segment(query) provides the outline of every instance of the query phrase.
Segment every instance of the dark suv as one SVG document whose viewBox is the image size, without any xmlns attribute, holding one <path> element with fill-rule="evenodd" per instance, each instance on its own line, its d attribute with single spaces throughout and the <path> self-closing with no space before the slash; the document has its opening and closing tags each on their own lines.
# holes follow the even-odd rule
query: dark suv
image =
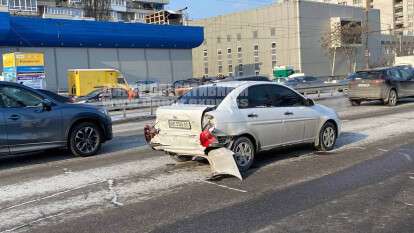
<svg viewBox="0 0 414 233">
<path fill-rule="evenodd" d="M 105 109 L 87 105 L 66 103 L 57 101 L 38 91 L 19 84 L 7 82 L 0 82 L 0 155 L 4 155 L 17 154 L 38 151 L 55 148 L 68 148 L 75 156 L 90 156 L 96 154 L 104 142 L 112 139 L 112 122 Z"/>
<path fill-rule="evenodd" d="M 390 67 L 386 68 L 379 68 L 357 72 L 351 75 L 351 77 L 349 84 L 348 96 L 353 106 L 360 105 L 361 101 L 372 100 L 381 100 L 385 104 L 391 106 L 395 106 L 400 98 L 414 96 L 414 73 L 410 68 L 404 67 Z"/>
</svg>

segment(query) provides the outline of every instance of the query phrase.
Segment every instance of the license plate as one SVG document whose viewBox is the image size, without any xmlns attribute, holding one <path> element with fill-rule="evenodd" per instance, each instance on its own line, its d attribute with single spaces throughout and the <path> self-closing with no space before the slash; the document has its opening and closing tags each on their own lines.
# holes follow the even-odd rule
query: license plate
<svg viewBox="0 0 414 233">
<path fill-rule="evenodd" d="M 358 84 L 358 87 L 370 87 L 370 84 Z"/>
<path fill-rule="evenodd" d="M 185 129 L 189 130 L 191 129 L 191 125 L 189 121 L 175 120 L 169 120 L 169 128 Z"/>
</svg>

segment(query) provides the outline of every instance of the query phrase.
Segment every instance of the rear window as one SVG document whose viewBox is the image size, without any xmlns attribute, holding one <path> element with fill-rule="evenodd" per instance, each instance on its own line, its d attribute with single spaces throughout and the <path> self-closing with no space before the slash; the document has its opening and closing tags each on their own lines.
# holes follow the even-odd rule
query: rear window
<svg viewBox="0 0 414 233">
<path fill-rule="evenodd" d="M 366 71 L 362 72 L 357 72 L 354 76 L 353 78 L 356 79 L 372 80 L 379 79 L 383 79 L 385 76 L 383 71 Z"/>
<path fill-rule="evenodd" d="M 193 89 L 182 96 L 177 100 L 177 103 L 182 104 L 206 105 L 211 105 L 218 106 L 224 99 L 234 88 L 228 87 L 208 86 L 205 86 L 201 87 L 193 88 Z"/>
</svg>

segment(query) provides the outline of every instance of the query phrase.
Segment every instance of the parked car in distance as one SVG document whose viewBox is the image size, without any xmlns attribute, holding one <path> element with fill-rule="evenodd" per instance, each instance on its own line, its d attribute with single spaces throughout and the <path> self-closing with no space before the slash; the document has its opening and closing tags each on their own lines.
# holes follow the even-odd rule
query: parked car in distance
<svg viewBox="0 0 414 233">
<path fill-rule="evenodd" d="M 306 88 L 310 88 L 315 87 L 322 86 L 325 84 L 324 81 L 318 78 L 311 76 L 299 76 L 297 77 L 289 78 L 288 80 L 284 82 L 284 85 L 288 86 L 294 89 Z"/>
<path fill-rule="evenodd" d="M 125 100 L 133 98 L 137 98 L 136 93 L 132 94 L 129 90 L 121 88 L 100 88 L 93 91 L 87 95 L 79 98 L 75 100 L 78 103 L 91 103 L 104 101 L 115 100 Z"/>
<path fill-rule="evenodd" d="M 137 81 L 134 87 L 135 90 L 136 88 L 139 92 L 140 93 L 154 93 L 158 91 L 159 89 L 160 84 L 159 81 L 151 80 L 140 80 L 138 81 Z"/>
<path fill-rule="evenodd" d="M 189 92 L 178 99 L 175 104 L 158 108 L 156 115 L 157 124 L 150 129 L 147 128 L 145 136 L 151 146 L 156 150 L 164 151 L 178 160 L 184 160 L 195 156 L 206 157 L 209 150 L 219 147 L 227 147 L 235 153 L 235 160 L 241 172 L 245 171 L 252 165 L 256 153 L 282 146 L 303 143 L 312 143 L 318 150 L 327 151 L 334 149 L 336 140 L 340 133 L 341 127 L 341 122 L 335 111 L 322 105 L 316 104 L 288 87 L 271 82 L 234 81 L 209 84 L 194 88 Z"/>
<path fill-rule="evenodd" d="M 102 144 L 112 139 L 112 123 L 106 109 L 89 105 L 77 104 L 70 104 L 57 101 L 39 91 L 19 84 L 7 82 L 0 82 L 0 155 L 8 155 L 40 151 L 55 148 L 68 148 L 74 156 L 90 156 L 96 154 L 100 149 Z"/>
<path fill-rule="evenodd" d="M 167 89 L 165 95 L 170 96 L 181 96 L 192 89 L 193 88 L 202 85 L 202 80 L 197 78 L 189 78 L 191 79 L 181 80 L 175 81 L 169 89 Z"/>
<path fill-rule="evenodd" d="M 250 76 L 234 77 L 228 77 L 219 81 L 271 81 L 268 77 L 264 76 L 257 75 L 259 76 Z"/>
<path fill-rule="evenodd" d="M 72 97 L 63 96 L 56 93 L 52 91 L 43 89 L 37 89 L 37 91 L 38 91 L 52 99 L 61 103 L 74 103 L 75 101 L 76 100 Z"/>
<path fill-rule="evenodd" d="M 360 105 L 362 101 L 376 100 L 380 100 L 385 104 L 391 106 L 395 106 L 400 98 L 409 97 L 414 96 L 414 72 L 410 69 L 406 67 L 388 67 L 384 68 L 378 68 L 356 72 L 353 80 L 351 80 L 349 84 L 348 97 L 354 107 L 355 106 Z"/>
</svg>

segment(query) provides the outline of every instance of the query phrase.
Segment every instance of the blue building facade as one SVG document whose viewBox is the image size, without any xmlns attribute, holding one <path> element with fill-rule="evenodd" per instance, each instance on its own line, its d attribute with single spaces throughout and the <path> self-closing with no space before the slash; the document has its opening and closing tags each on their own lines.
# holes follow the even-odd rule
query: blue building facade
<svg viewBox="0 0 414 233">
<path fill-rule="evenodd" d="M 45 53 L 46 71 L 46 77 L 49 89 L 66 89 L 67 69 L 86 68 L 115 68 L 121 70 L 130 82 L 146 79 L 154 79 L 164 83 L 191 77 L 192 73 L 192 60 L 191 49 L 199 46 L 203 41 L 204 35 L 202 27 L 177 26 L 173 25 L 157 25 L 134 23 L 99 22 L 93 21 L 76 20 L 44 19 L 32 17 L 11 16 L 7 13 L 0 13 L 0 53 L 20 51 L 25 52 L 41 52 Z"/>
</svg>

